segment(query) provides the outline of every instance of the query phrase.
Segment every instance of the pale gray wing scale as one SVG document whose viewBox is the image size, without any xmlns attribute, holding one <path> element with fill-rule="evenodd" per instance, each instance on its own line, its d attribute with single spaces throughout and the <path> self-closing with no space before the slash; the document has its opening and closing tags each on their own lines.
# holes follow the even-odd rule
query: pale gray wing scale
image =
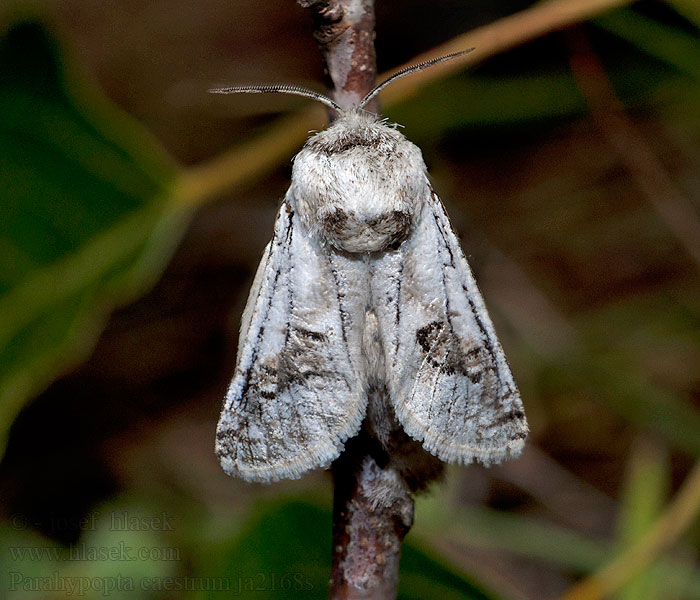
<svg viewBox="0 0 700 600">
<path fill-rule="evenodd" d="M 386 362 L 388 388 L 395 413 L 407 433 L 423 444 L 425 448 L 446 462 L 468 463 L 477 460 L 485 464 L 495 463 L 521 452 L 528 429 L 521 400 L 505 357 L 468 264 L 450 224 L 442 203 L 426 183 L 426 196 L 420 216 L 412 233 L 396 251 L 388 252 L 373 263 L 372 282 L 373 305 L 379 319 Z"/>
<path fill-rule="evenodd" d="M 358 432 L 367 403 L 360 365 L 361 340 L 348 315 L 363 314 L 367 301 L 367 267 L 357 263 L 346 264 L 327 252 L 305 230 L 286 200 L 277 215 L 273 238 L 265 251 L 243 317 L 236 371 L 225 400 L 217 431 L 216 450 L 225 472 L 253 481 L 272 481 L 282 478 L 296 478 L 311 468 L 327 466 L 342 450 L 344 440 Z"/>
</svg>

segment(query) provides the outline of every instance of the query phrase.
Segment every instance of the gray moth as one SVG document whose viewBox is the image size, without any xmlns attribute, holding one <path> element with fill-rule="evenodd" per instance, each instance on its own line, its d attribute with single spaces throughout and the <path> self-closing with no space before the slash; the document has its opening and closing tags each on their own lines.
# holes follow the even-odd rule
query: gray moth
<svg viewBox="0 0 700 600">
<path fill-rule="evenodd" d="M 264 251 L 242 319 L 236 368 L 217 427 L 216 452 L 226 473 L 251 481 L 267 482 L 300 476 L 311 469 L 328 466 L 342 451 L 347 440 L 357 434 L 362 424 L 391 453 L 398 433 L 444 462 L 466 464 L 476 460 L 488 466 L 521 453 L 528 429 L 521 399 L 475 280 L 443 206 L 429 182 L 420 150 L 394 127 L 362 107 L 392 80 L 438 61 L 432 61 L 401 71 L 371 92 L 357 107 L 345 111 L 327 97 L 295 86 L 255 86 L 227 88 L 214 92 L 282 92 L 309 96 L 337 109 L 339 117 L 326 129 L 310 137 L 294 159 L 291 184 L 276 217 L 273 236 Z"/>
</svg>

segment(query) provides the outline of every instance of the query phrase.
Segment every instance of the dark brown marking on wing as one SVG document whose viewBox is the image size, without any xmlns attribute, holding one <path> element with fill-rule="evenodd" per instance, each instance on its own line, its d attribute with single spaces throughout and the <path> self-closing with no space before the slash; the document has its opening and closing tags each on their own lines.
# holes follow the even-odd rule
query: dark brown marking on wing
<svg viewBox="0 0 700 600">
<path fill-rule="evenodd" d="M 481 333 L 482 341 L 484 347 L 490 356 L 490 360 L 495 376 L 500 387 L 502 383 L 500 373 L 497 367 L 497 363 L 496 352 L 490 336 L 476 307 L 471 296 L 470 290 L 462 283 L 462 288 L 465 294 L 475 321 Z M 450 256 L 450 266 L 455 267 L 454 256 L 447 240 L 447 234 L 444 230 L 438 216 L 437 210 L 441 211 L 447 221 L 449 227 L 450 223 L 449 218 L 441 202 L 431 187 L 433 199 L 437 205 L 437 209 L 435 215 L 436 225 L 441 236 L 443 242 L 442 246 L 447 250 Z M 448 319 L 451 327 L 451 322 L 448 305 Z M 446 293 L 446 302 L 449 303 L 449 298 Z"/>
<path fill-rule="evenodd" d="M 525 416 L 524 411 L 517 409 L 511 411 L 503 413 L 494 421 L 493 425 L 498 426 L 502 426 L 507 424 L 513 421 L 522 420 Z"/>
<path fill-rule="evenodd" d="M 333 262 L 331 254 L 328 255 L 329 264 L 333 278 L 336 291 L 336 300 L 337 298 L 339 312 L 341 316 L 341 327 L 342 337 L 348 357 L 349 355 L 349 350 L 347 336 L 347 331 L 348 315 L 343 305 L 343 299 L 345 298 L 345 294 L 340 289 L 338 272 Z"/>
<path fill-rule="evenodd" d="M 308 389 L 315 389 L 311 382 L 315 379 L 332 380 L 337 381 L 342 380 L 349 386 L 346 378 L 329 364 L 324 347 L 327 342 L 327 335 L 289 326 L 287 334 L 287 339 L 283 348 L 278 354 L 251 368 L 248 383 L 249 397 L 258 396 L 265 399 L 272 400 L 296 385 Z"/>
<path fill-rule="evenodd" d="M 434 321 L 416 330 L 416 341 L 426 356 L 425 360 L 434 368 L 447 375 L 458 374 L 468 378 L 474 385 L 482 382 L 484 373 L 489 371 L 496 372 L 496 366 L 490 363 L 488 357 L 483 356 L 482 349 L 477 346 L 465 351 L 460 345 L 460 340 L 454 335 L 454 331 L 447 328 L 445 321 Z"/>
<path fill-rule="evenodd" d="M 435 333 L 437 331 L 439 335 L 445 325 L 439 321 L 435 321 L 424 326 L 417 330 L 416 335 L 417 341 L 425 353 L 429 353 L 434 345 L 437 341 Z"/>
<path fill-rule="evenodd" d="M 247 392 L 249 388 L 252 372 L 256 362 L 257 354 L 257 350 L 261 342 L 265 330 L 264 326 L 261 326 L 256 336 L 256 340 L 253 346 L 249 367 L 243 372 L 244 382 L 240 394 L 242 407 L 247 407 Z M 277 269 L 272 285 L 272 290 L 268 297 L 265 315 L 263 322 L 267 322 L 267 316 L 269 313 L 281 272 L 281 269 Z"/>
<path fill-rule="evenodd" d="M 304 328 L 299 327 L 295 327 L 296 332 L 301 336 L 312 339 L 312 340 L 326 342 L 328 339 L 326 334 L 309 330 Z"/>
<path fill-rule="evenodd" d="M 398 357 L 399 345 L 399 337 L 401 314 L 400 308 L 401 304 L 402 283 L 404 268 L 404 261 L 400 261 L 399 270 L 396 280 L 396 303 L 395 320 L 394 343 L 394 355 Z"/>
<path fill-rule="evenodd" d="M 260 344 L 265 331 L 264 325 L 259 328 L 257 333 L 250 360 L 250 366 L 243 372 L 244 382 L 240 394 L 241 402 L 244 408 L 247 404 L 246 398 L 251 376 L 252 370 L 256 362 L 257 350 Z M 277 287 L 282 270 L 278 268 L 275 272 L 275 275 L 271 287 L 271 292 L 268 296 L 265 312 L 265 316 L 262 320 L 262 324 L 266 322 Z M 285 235 L 286 241 L 290 240 L 293 227 L 292 219 L 295 214 L 288 203 L 284 201 L 283 205 L 288 215 L 288 221 Z M 273 247 L 281 245 L 282 241 L 275 231 L 268 250 L 267 258 L 268 262 L 273 252 Z"/>
<path fill-rule="evenodd" d="M 476 323 L 482 335 L 482 340 L 484 347 L 490 356 L 494 366 L 497 365 L 496 354 L 490 336 L 472 299 L 468 289 L 463 285 L 463 290 L 465 291 L 470 308 Z M 502 383 L 498 369 L 495 369 L 495 374 L 498 381 L 499 385 Z"/>
<path fill-rule="evenodd" d="M 287 203 L 285 203 L 287 207 L 286 211 L 288 215 L 288 223 L 286 233 L 286 239 L 288 243 L 292 243 L 291 242 L 293 231 L 292 221 L 295 213 Z"/>
</svg>

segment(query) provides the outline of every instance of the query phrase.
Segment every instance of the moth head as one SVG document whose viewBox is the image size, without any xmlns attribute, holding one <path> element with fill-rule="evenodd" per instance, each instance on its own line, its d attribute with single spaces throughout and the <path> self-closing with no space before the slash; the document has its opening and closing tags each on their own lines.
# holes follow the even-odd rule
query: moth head
<svg viewBox="0 0 700 600">
<path fill-rule="evenodd" d="M 326 129 L 311 137 L 295 159 L 293 174 L 288 200 L 307 228 L 318 234 L 321 240 L 340 250 L 351 253 L 376 252 L 396 247 L 406 238 L 417 218 L 428 191 L 425 168 L 420 151 L 397 130 L 375 115 L 364 110 L 365 106 L 385 88 L 396 80 L 434 65 L 470 53 L 474 48 L 440 57 L 401 69 L 371 90 L 355 107 L 344 109 L 331 98 L 309 89 L 287 84 L 237 86 L 209 90 L 214 93 L 283 93 L 304 96 L 320 102 L 337 112 L 338 118 Z"/>
</svg>

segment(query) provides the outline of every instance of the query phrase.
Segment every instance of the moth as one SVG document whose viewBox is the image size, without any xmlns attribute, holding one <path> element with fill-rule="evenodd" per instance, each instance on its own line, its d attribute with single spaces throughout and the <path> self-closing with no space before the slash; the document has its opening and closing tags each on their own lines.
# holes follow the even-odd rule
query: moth
<svg viewBox="0 0 700 600">
<path fill-rule="evenodd" d="M 273 234 L 258 269 L 242 319 L 236 368 L 217 427 L 216 452 L 226 473 L 259 483 L 298 477 L 312 468 L 327 467 L 341 453 L 347 440 L 359 432 L 362 422 L 390 452 L 391 438 L 398 431 L 444 462 L 467 464 L 475 460 L 488 465 L 520 454 L 528 429 L 521 399 L 475 280 L 443 206 L 430 183 L 420 150 L 393 126 L 362 108 L 393 80 L 463 53 L 456 53 L 401 70 L 375 88 L 356 107 L 346 111 L 329 98 L 310 90 L 289 85 L 241 86 L 212 90 L 219 93 L 288 93 L 311 97 L 338 111 L 339 117 L 326 129 L 310 137 L 294 159 L 291 184 L 277 214 Z"/>
</svg>

